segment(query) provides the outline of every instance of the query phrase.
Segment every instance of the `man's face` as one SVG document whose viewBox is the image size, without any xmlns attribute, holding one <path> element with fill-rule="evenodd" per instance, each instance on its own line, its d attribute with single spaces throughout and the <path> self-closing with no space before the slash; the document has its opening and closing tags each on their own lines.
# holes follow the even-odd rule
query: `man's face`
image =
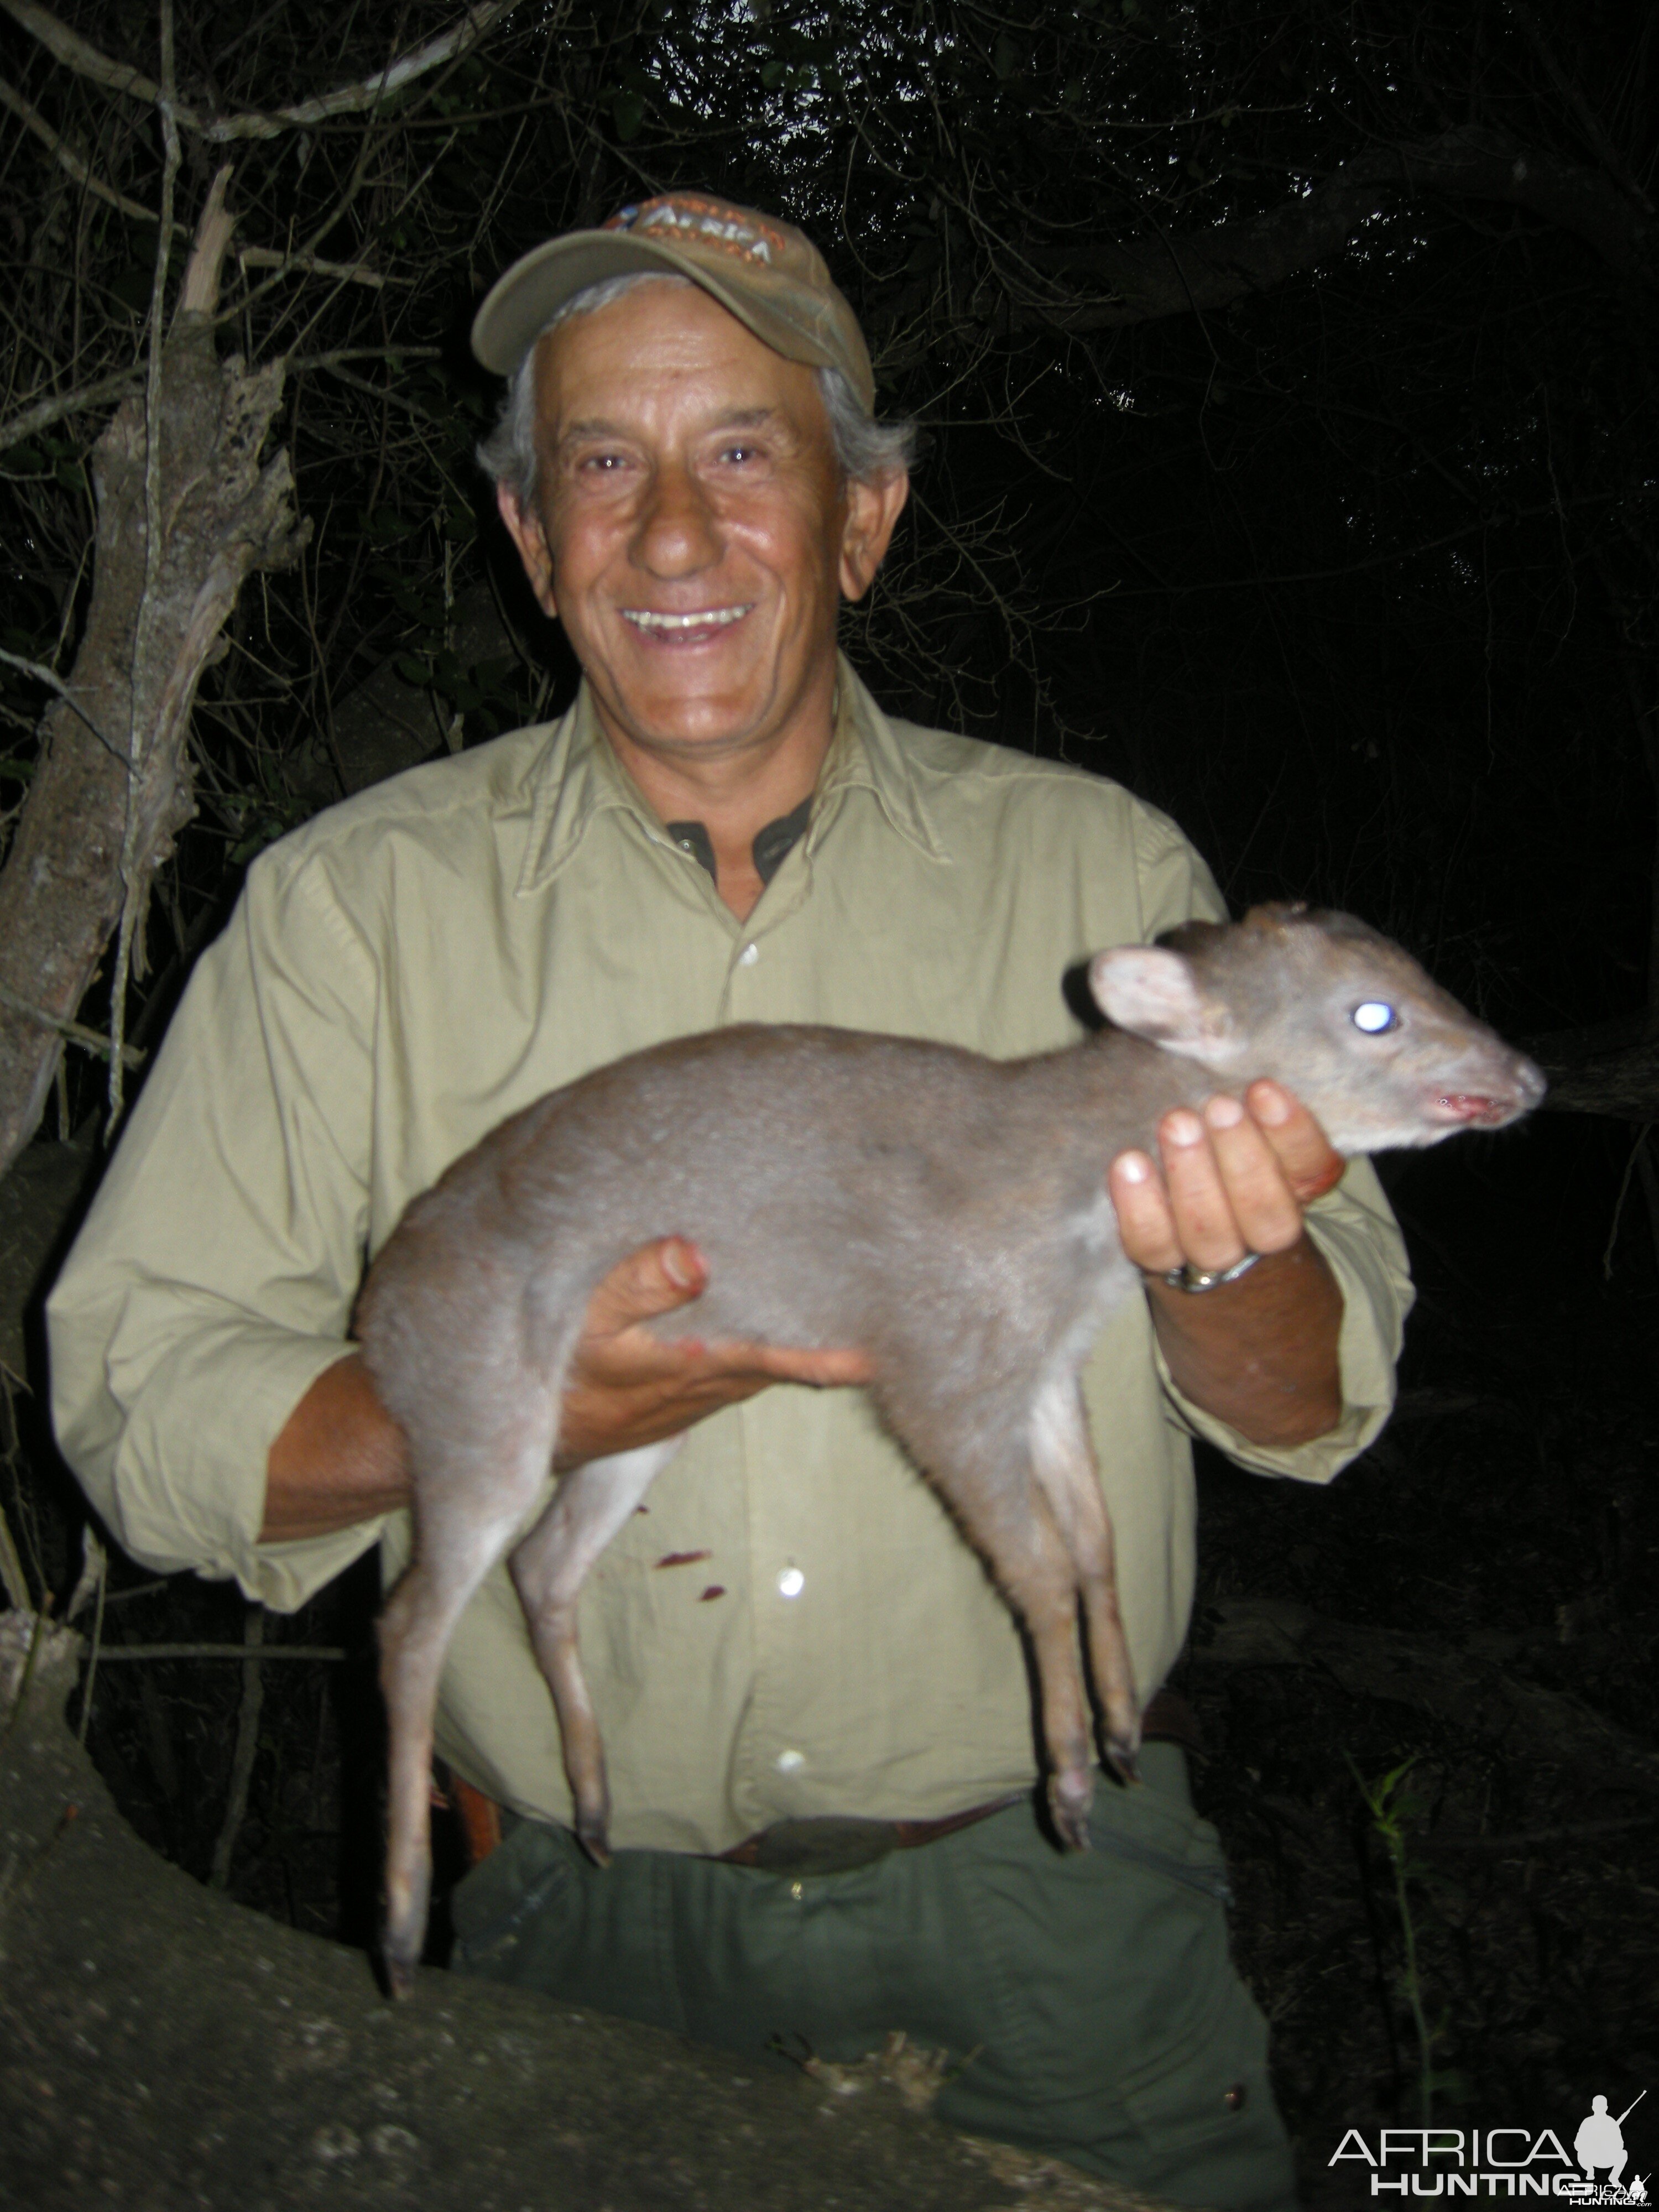
<svg viewBox="0 0 1659 2212">
<path fill-rule="evenodd" d="M 902 473 L 884 488 L 842 483 L 814 372 L 774 352 L 705 293 L 687 284 L 649 283 L 562 326 L 542 342 L 537 362 L 538 489 L 526 510 L 504 492 L 501 508 L 544 606 L 562 622 L 611 737 L 665 760 L 718 757 L 772 744 L 810 720 L 825 722 L 834 686 L 837 600 L 868 587 L 905 497 Z"/>
</svg>

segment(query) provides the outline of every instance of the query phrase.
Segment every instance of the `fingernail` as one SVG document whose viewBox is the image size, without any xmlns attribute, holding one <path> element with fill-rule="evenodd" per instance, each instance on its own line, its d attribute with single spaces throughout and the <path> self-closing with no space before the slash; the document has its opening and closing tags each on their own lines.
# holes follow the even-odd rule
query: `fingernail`
<svg viewBox="0 0 1659 2212">
<path fill-rule="evenodd" d="M 1164 1139 L 1180 1147 L 1188 1147 L 1200 1144 L 1204 1134 L 1203 1125 L 1197 1115 L 1185 1109 L 1179 1109 L 1167 1115 L 1159 1133 Z"/>
<path fill-rule="evenodd" d="M 1142 1152 L 1131 1151 L 1121 1155 L 1115 1164 L 1116 1171 L 1124 1182 L 1134 1185 L 1145 1183 L 1150 1177 L 1151 1165 L 1147 1157 Z"/>
<path fill-rule="evenodd" d="M 1272 1126 L 1281 1126 L 1291 1118 L 1292 1108 L 1291 1098 L 1279 1085 L 1269 1079 L 1263 1079 L 1251 1088 L 1252 1109 L 1258 1120 Z"/>
<path fill-rule="evenodd" d="M 1244 1119 L 1244 1109 L 1237 1099 L 1227 1094 L 1219 1094 L 1208 1100 L 1204 1109 L 1205 1119 L 1212 1128 L 1221 1129 L 1236 1127 Z"/>
<path fill-rule="evenodd" d="M 695 1248 L 681 1240 L 669 1240 L 663 1249 L 663 1272 L 678 1288 L 689 1289 L 697 1286 L 700 1273 L 699 1257 Z"/>
</svg>

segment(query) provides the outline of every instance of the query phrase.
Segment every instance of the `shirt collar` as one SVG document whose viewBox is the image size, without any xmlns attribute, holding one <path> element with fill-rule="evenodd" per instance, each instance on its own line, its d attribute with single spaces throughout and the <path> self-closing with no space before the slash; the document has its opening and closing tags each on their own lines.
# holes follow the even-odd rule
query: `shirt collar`
<svg viewBox="0 0 1659 2212">
<path fill-rule="evenodd" d="M 946 863 L 950 857 L 920 790 L 912 761 L 880 707 L 843 655 L 838 659 L 837 726 L 819 780 L 818 799 L 807 839 L 808 851 L 817 849 L 836 809 L 828 803 L 848 789 L 870 789 L 890 827 L 930 860 Z"/>
<path fill-rule="evenodd" d="M 522 896 L 540 889 L 559 873 L 575 854 L 595 816 L 617 808 L 632 813 L 653 842 L 667 843 L 666 835 L 605 741 L 585 680 L 571 708 L 554 728 L 536 771 L 529 834 L 516 891 Z M 853 789 L 869 789 L 890 827 L 930 860 L 944 863 L 949 857 L 919 790 L 911 763 L 887 718 L 843 655 L 838 659 L 837 723 L 821 775 L 805 847 L 815 852 L 839 808 L 832 802 Z"/>
<path fill-rule="evenodd" d="M 595 816 L 611 810 L 630 811 L 652 839 L 666 842 L 665 833 L 616 759 L 603 734 L 585 679 L 572 705 L 556 726 L 535 770 L 529 834 L 516 890 L 520 896 L 539 890 L 558 874 L 574 856 Z"/>
</svg>

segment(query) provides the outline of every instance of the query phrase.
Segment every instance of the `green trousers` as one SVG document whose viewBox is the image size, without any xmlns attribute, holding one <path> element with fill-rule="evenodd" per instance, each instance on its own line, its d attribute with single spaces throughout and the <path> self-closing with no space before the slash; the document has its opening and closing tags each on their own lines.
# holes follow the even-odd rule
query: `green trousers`
<svg viewBox="0 0 1659 2212">
<path fill-rule="evenodd" d="M 845 2063 L 879 2048 L 892 2029 L 956 2062 L 935 2109 L 949 2124 L 1062 2157 L 1089 2172 L 1180 2203 L 1247 2212 L 1287 2212 L 1294 2204 L 1291 2152 L 1267 2082 L 1265 2024 L 1230 1961 L 1224 1918 L 1226 1881 L 1215 1831 L 1192 1812 L 1182 1752 L 1158 1742 L 1144 1749 L 1142 1789 L 1098 1783 L 1088 1853 L 1062 1856 L 1045 1838 L 1024 1802 L 935 1842 L 842 1872 L 792 1876 L 678 1853 L 623 1851 L 599 1872 L 562 1828 L 523 1820 L 454 1893 L 455 1966 L 763 2059 L 783 2051 Z"/>
</svg>

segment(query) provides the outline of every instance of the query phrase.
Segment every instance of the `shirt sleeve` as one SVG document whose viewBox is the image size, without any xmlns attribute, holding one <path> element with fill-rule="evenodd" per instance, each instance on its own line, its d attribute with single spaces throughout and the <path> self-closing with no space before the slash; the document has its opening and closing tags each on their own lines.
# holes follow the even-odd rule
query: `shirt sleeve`
<svg viewBox="0 0 1659 2212">
<path fill-rule="evenodd" d="M 1253 1442 L 1184 1396 L 1176 1387 L 1154 1339 L 1158 1372 L 1173 1415 L 1181 1425 L 1254 1472 L 1327 1482 L 1375 1439 L 1392 1412 L 1395 1393 L 1395 1370 L 1413 1293 L 1402 1238 L 1371 1164 L 1360 1158 L 1351 1160 L 1340 1183 L 1307 1210 L 1307 1231 L 1331 1267 L 1345 1303 L 1339 1347 L 1343 1407 L 1339 1424 L 1324 1436 L 1293 1448 L 1270 1448 Z M 1149 939 L 1188 918 L 1225 919 L 1225 906 L 1206 864 L 1172 823 L 1154 810 L 1142 807 L 1137 826 L 1137 854 L 1145 932 Z"/>
<path fill-rule="evenodd" d="M 60 1445 L 111 1530 L 133 1558 L 165 1572 L 191 1566 L 210 1577 L 234 1577 L 251 1598 L 291 1611 L 377 1540 L 378 1521 L 316 1540 L 259 1546 L 269 1447 L 316 1377 L 343 1356 L 367 1235 L 373 1046 L 377 994 L 375 965 L 313 861 L 277 850 L 257 861 L 229 926 L 199 962 L 122 1142 L 47 1305 L 54 1419 Z"/>
</svg>

